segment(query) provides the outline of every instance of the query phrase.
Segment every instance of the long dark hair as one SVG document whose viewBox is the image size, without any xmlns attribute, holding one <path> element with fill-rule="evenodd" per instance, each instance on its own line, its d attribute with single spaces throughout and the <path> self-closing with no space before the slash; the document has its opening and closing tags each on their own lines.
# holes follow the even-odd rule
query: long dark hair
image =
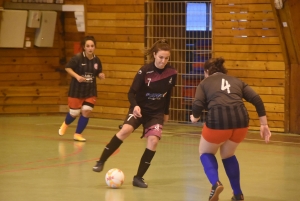
<svg viewBox="0 0 300 201">
<path fill-rule="evenodd" d="M 217 58 L 212 58 L 206 61 L 204 65 L 204 70 L 208 72 L 208 75 L 212 75 L 213 73 L 220 72 L 226 74 L 227 74 L 227 70 L 224 66 L 223 63 L 224 65 L 225 60 L 221 57 Z"/>
<path fill-rule="evenodd" d="M 87 43 L 85 42 L 89 40 L 93 41 L 93 42 L 96 48 L 96 41 L 94 37 L 95 36 L 85 36 L 81 42 L 81 47 L 84 52 L 85 44 Z"/>
<path fill-rule="evenodd" d="M 167 40 L 165 39 L 161 39 L 157 41 L 152 45 L 152 47 L 147 50 L 146 49 L 145 56 L 148 56 L 149 55 L 151 60 L 154 60 L 153 52 L 154 53 L 156 54 L 159 50 L 160 52 L 160 50 L 167 51 L 171 52 L 171 48 Z"/>
</svg>

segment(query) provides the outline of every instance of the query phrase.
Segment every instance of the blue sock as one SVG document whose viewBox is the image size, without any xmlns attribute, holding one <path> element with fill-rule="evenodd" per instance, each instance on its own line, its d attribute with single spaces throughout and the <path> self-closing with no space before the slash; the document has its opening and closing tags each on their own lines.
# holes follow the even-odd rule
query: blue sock
<svg viewBox="0 0 300 201">
<path fill-rule="evenodd" d="M 70 115 L 70 113 L 68 113 L 65 119 L 65 124 L 69 125 L 70 124 L 77 118 L 75 116 L 75 118 Z"/>
<path fill-rule="evenodd" d="M 206 175 L 208 179 L 212 185 L 216 184 L 217 181 L 219 181 L 218 172 L 218 165 L 217 160 L 214 154 L 210 154 L 206 153 L 200 156 L 200 160 L 202 164 Z"/>
<path fill-rule="evenodd" d="M 231 157 L 226 159 L 222 159 L 223 164 L 227 175 L 229 179 L 231 186 L 233 190 L 234 195 L 242 194 L 242 193 L 240 185 L 240 175 L 239 164 L 235 155 Z"/>
<path fill-rule="evenodd" d="M 81 134 L 85 128 L 88 123 L 89 120 L 90 119 L 81 115 L 78 121 L 78 126 L 77 124 L 76 132 L 77 134 Z"/>
</svg>

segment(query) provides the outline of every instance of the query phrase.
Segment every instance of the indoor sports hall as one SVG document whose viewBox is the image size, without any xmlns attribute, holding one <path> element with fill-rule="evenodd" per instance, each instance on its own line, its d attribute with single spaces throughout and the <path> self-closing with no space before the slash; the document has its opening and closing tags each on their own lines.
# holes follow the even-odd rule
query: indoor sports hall
<svg viewBox="0 0 300 201">
<path fill-rule="evenodd" d="M 199 122 L 193 124 L 190 119 L 197 86 L 205 79 L 204 62 L 211 58 L 224 58 L 227 74 L 242 80 L 259 94 L 264 104 L 269 127 L 272 134 L 269 144 L 264 142 L 260 135 L 261 124 L 255 107 L 244 100 L 249 116 L 249 130 L 245 139 L 238 147 L 236 153 L 240 167 L 240 183 L 246 201 L 279 201 L 300 200 L 299 182 L 300 178 L 300 90 L 299 86 L 300 74 L 300 0 L 158 0 L 0 0 L 0 140 L 0 201 L 185 201 L 208 201 L 211 187 L 199 158 L 199 142 L 207 113 L 204 109 Z M 106 162 L 102 172 L 96 173 L 92 169 L 105 147 L 119 130 L 129 110 L 128 91 L 141 67 L 150 61 L 151 57 L 144 54 L 158 40 L 167 41 L 171 47 L 169 62 L 177 71 L 176 83 L 172 89 L 169 111 L 169 121 L 163 125 L 162 137 L 148 171 L 143 177 L 149 186 L 145 188 L 138 188 L 132 185 L 133 177 L 137 171 L 146 143 L 141 137 L 143 130 L 142 125 L 131 134 Z M 74 77 L 65 68 L 75 56 L 85 53 L 81 41 L 87 36 L 95 46 L 93 58 L 99 58 L 105 77 L 95 79 L 97 99 L 86 127 L 82 134 L 86 142 L 74 141 L 73 136 L 77 128 L 78 118 L 68 128 L 64 135 L 60 136 L 58 131 L 70 111 L 68 105 L 69 89 Z M 218 151 L 217 156 L 219 176 L 224 188 L 219 197 L 219 201 L 230 201 L 233 193 Z M 106 185 L 105 174 L 112 168 L 118 168 L 123 171 L 125 178 L 123 185 L 115 190 Z M 100 63 L 97 59 L 97 65 L 92 67 L 100 73 Z M 78 77 L 96 78 L 84 73 Z M 89 65 L 78 62 L 81 67 Z"/>
<path fill-rule="evenodd" d="M 75 201 L 88 200 L 115 201 L 166 201 L 186 201 L 207 200 L 210 185 L 206 178 L 198 156 L 198 147 L 201 130 L 201 125 L 166 124 L 163 132 L 163 136 L 158 147 L 157 152 L 145 177 L 149 187 L 145 189 L 138 188 L 132 186 L 132 179 L 136 172 L 141 153 L 145 146 L 145 140 L 140 138 L 142 130 L 138 129 L 132 134 L 106 163 L 103 172 L 97 173 L 91 171 L 106 144 L 118 130 L 118 126 L 122 121 L 114 120 L 92 119 L 88 127 L 85 131 L 86 142 L 75 142 L 72 138 L 74 127 L 71 126 L 64 136 L 59 136 L 56 129 L 61 125 L 56 121 L 64 118 L 59 116 L 51 117 L 43 116 L 41 117 L 0 117 L 0 122 L 2 143 L 1 147 L 0 186 L 0 200 L 12 201 L 33 200 L 51 201 L 55 200 L 60 201 L 71 200 Z M 249 132 L 248 136 L 240 145 L 236 153 L 239 160 L 241 172 L 241 185 L 246 201 L 284 201 L 297 199 L 300 195 L 297 185 L 300 178 L 298 171 L 300 165 L 299 161 L 300 139 L 298 135 L 273 133 L 271 142 L 267 144 L 259 138 L 258 132 Z M 124 184 L 118 189 L 112 189 L 107 186 L 105 180 L 105 173 L 112 168 L 119 168 L 124 172 L 125 178 Z M 218 157 L 220 178 L 224 186 L 224 190 L 220 197 L 220 201 L 230 200 L 232 195 L 231 188 L 219 156 Z"/>
</svg>

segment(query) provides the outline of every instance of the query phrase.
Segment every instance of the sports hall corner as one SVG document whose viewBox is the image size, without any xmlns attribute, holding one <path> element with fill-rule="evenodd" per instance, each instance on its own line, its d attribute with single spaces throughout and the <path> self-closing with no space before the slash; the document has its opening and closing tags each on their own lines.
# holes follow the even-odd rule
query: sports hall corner
<svg viewBox="0 0 300 201">
<path fill-rule="evenodd" d="M 248 135 L 238 147 L 235 154 L 239 162 L 241 187 L 246 201 L 277 201 L 300 200 L 300 194 L 298 185 L 300 164 L 300 106 L 298 102 L 300 91 L 298 83 L 300 76 L 300 12 L 300 0 L 247 0 L 165 1 L 125 0 L 120 1 L 90 0 L 0 0 L 0 135 L 1 139 L 0 180 L 0 201 L 80 201 L 89 200 L 112 201 L 208 201 L 211 187 L 199 159 L 199 142 L 207 114 L 204 110 L 198 123 L 191 123 L 192 105 L 197 87 L 204 78 L 204 62 L 211 57 L 224 57 L 228 74 L 238 78 L 245 82 L 259 94 L 264 104 L 269 127 L 272 133 L 270 142 L 266 144 L 260 135 L 260 123 L 255 107 L 244 100 L 250 118 Z M 141 139 L 143 130 L 142 126 L 135 130 L 111 156 L 107 161 L 102 172 L 94 172 L 93 167 L 112 137 L 120 130 L 129 108 L 128 91 L 137 72 L 150 58 L 144 56 L 144 50 L 150 48 L 154 42 L 162 38 L 166 39 L 172 47 L 169 63 L 177 70 L 176 84 L 173 88 L 170 104 L 169 121 L 163 125 L 163 132 L 150 167 L 144 176 L 149 188 L 139 188 L 132 185 L 133 177 L 137 171 L 146 143 L 145 138 Z M 86 36 L 93 36 L 96 42 L 95 54 L 101 61 L 105 79 L 97 79 L 97 99 L 87 125 L 82 134 L 86 142 L 73 140 L 80 117 L 76 119 L 68 128 L 63 135 L 59 135 L 59 129 L 69 112 L 68 95 L 72 77 L 65 70 L 67 63 L 78 53 L 82 51 L 80 41 Z M 220 201 L 231 200 L 233 193 L 219 153 L 217 155 L 219 178 L 225 188 L 219 196 Z M 112 188 L 107 185 L 106 173 L 112 168 L 119 168 L 124 174 L 124 180 L 120 188 Z"/>
</svg>

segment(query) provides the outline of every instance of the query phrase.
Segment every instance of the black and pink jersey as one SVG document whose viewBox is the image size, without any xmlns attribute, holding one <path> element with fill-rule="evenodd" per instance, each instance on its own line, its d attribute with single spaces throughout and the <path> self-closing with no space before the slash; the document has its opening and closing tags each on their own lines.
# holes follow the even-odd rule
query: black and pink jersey
<svg viewBox="0 0 300 201">
<path fill-rule="evenodd" d="M 96 78 L 98 74 L 102 72 L 102 65 L 100 60 L 95 54 L 91 60 L 86 57 L 84 53 L 85 52 L 82 52 L 72 57 L 70 61 L 67 63 L 66 68 L 72 68 L 75 73 L 86 78 L 86 82 L 78 82 L 76 78 L 72 77 L 71 81 L 68 95 L 69 97 L 78 98 L 85 98 L 95 96 L 97 96 L 97 91 Z"/>
<path fill-rule="evenodd" d="M 169 107 L 171 96 L 172 87 L 176 85 L 177 72 L 174 68 L 167 64 L 164 69 L 159 69 L 155 67 L 154 62 L 147 64 L 140 68 L 135 77 L 128 93 L 129 102 L 131 103 L 130 107 L 132 108 L 138 105 L 141 108 L 142 114 L 148 115 L 165 114 L 169 114 Z"/>
<path fill-rule="evenodd" d="M 256 108 L 258 116 L 262 116 L 266 115 L 264 106 L 262 101 L 259 95 L 249 86 L 245 83 L 239 79 L 222 73 L 216 73 L 211 75 L 205 79 L 198 85 L 195 96 L 195 99 L 193 103 L 193 114 L 195 118 L 199 117 L 203 109 L 207 109 L 206 124 L 207 127 L 213 129 L 227 129 L 242 128 L 247 127 L 249 123 L 249 119 L 247 110 L 244 104 L 243 99 L 253 104 Z"/>
</svg>

